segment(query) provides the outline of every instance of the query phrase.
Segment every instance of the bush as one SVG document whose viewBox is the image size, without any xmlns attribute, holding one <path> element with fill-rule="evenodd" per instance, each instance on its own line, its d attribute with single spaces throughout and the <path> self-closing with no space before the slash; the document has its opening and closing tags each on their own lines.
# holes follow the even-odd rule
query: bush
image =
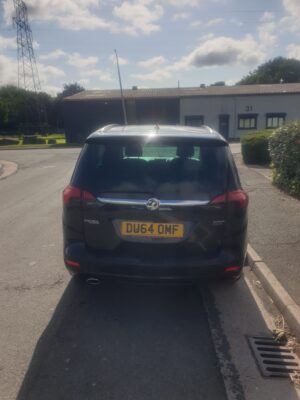
<svg viewBox="0 0 300 400">
<path fill-rule="evenodd" d="M 242 153 L 243 159 L 246 164 L 269 164 L 271 160 L 269 150 L 269 139 L 273 132 L 274 131 L 264 130 L 263 131 L 259 131 L 245 135 L 241 139 Z"/>
<path fill-rule="evenodd" d="M 1 146 L 10 145 L 17 145 L 19 144 L 19 140 L 18 139 L 10 138 L 2 138 L 4 139 L 0 139 L 0 146 L 3 145 Z"/>
<path fill-rule="evenodd" d="M 56 144 L 56 139 L 51 138 L 49 139 L 48 140 L 48 144 Z"/>
<path fill-rule="evenodd" d="M 294 196 L 300 197 L 300 122 L 292 122 L 276 130 L 270 138 L 270 152 L 273 170 L 273 183 L 283 190 Z"/>
<path fill-rule="evenodd" d="M 23 138 L 23 142 L 24 146 L 26 144 L 36 144 L 37 142 L 37 136 L 33 135 L 31 135 L 25 136 L 24 134 Z"/>
<path fill-rule="evenodd" d="M 46 144 L 46 140 L 42 138 L 37 138 L 36 140 L 36 144 Z"/>
</svg>

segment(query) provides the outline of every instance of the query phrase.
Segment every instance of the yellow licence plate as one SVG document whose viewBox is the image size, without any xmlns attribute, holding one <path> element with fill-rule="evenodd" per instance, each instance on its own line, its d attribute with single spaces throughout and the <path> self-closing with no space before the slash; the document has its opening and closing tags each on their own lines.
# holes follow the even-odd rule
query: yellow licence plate
<svg viewBox="0 0 300 400">
<path fill-rule="evenodd" d="M 164 223 L 149 222 L 135 221 L 121 221 L 121 234 L 124 236 L 139 236 L 143 237 L 164 238 L 184 238 L 184 224 Z"/>
</svg>

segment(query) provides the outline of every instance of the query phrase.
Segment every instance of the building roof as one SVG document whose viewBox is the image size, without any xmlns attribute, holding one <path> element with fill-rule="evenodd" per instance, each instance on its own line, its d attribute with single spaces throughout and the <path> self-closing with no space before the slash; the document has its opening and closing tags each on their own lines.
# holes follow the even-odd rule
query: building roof
<svg viewBox="0 0 300 400">
<path fill-rule="evenodd" d="M 168 88 L 138 89 L 136 88 L 123 90 L 125 99 L 171 98 L 178 98 L 200 96 L 232 96 L 270 94 L 287 94 L 300 93 L 300 83 L 291 83 L 289 84 L 274 84 L 252 85 L 228 86 L 211 86 L 204 88 L 197 87 L 191 88 Z M 86 90 L 64 99 L 64 100 L 68 101 L 109 100 L 120 99 L 120 90 L 115 89 L 113 90 Z"/>
<path fill-rule="evenodd" d="M 225 139 L 219 133 L 207 126 L 197 127 L 167 125 L 166 125 L 108 125 L 96 131 L 87 137 L 86 142 L 97 142 L 98 139 L 105 137 L 113 138 L 118 137 L 150 137 L 148 136 L 186 138 L 192 139 L 199 138 L 205 142 L 218 143 L 222 145 L 227 143 Z"/>
</svg>

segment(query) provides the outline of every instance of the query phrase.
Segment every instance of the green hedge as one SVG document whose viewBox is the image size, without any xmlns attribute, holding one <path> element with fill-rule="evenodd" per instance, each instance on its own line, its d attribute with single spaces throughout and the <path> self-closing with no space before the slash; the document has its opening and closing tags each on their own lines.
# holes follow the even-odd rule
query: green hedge
<svg viewBox="0 0 300 400">
<path fill-rule="evenodd" d="M 300 121 L 290 123 L 278 129 L 270 138 L 270 153 L 272 161 L 273 173 L 273 183 L 283 190 L 294 196 L 300 197 Z"/>
<path fill-rule="evenodd" d="M 2 138 L 4 139 L 0 139 L 0 146 L 3 145 L 1 146 L 12 145 L 17 145 L 19 144 L 19 140 L 18 139 L 10 138 Z"/>
<path fill-rule="evenodd" d="M 56 139 L 51 138 L 49 139 L 48 140 L 48 144 L 56 144 Z"/>
<path fill-rule="evenodd" d="M 241 143 L 242 153 L 243 159 L 246 164 L 269 164 L 271 160 L 269 152 L 269 139 L 273 132 L 269 130 L 264 130 L 262 131 L 257 131 L 253 133 L 247 134 L 241 138 Z"/>
<path fill-rule="evenodd" d="M 46 139 L 39 137 L 35 135 L 31 135 L 25 136 L 24 134 L 23 138 L 23 142 L 24 146 L 26 144 L 46 144 Z"/>
</svg>

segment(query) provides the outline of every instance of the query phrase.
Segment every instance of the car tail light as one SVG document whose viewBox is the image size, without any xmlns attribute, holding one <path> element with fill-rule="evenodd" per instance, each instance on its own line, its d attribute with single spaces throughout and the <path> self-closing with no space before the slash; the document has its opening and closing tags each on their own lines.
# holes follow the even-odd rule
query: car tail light
<svg viewBox="0 0 300 400">
<path fill-rule="evenodd" d="M 80 200 L 82 197 L 84 201 L 90 201 L 88 202 L 94 201 L 97 199 L 90 193 L 86 191 L 82 191 L 78 188 L 70 185 L 66 187 L 63 192 L 63 201 L 65 205 L 68 205 L 69 204 L 71 200 L 76 199 Z"/>
<path fill-rule="evenodd" d="M 79 262 L 66 259 L 65 262 L 66 265 L 70 267 L 77 268 L 81 267 L 80 266 L 80 263 Z"/>
<path fill-rule="evenodd" d="M 243 190 L 239 189 L 238 190 L 232 191 L 218 196 L 214 198 L 211 202 L 211 204 L 221 204 L 227 202 L 225 201 L 238 203 L 239 207 L 242 208 L 247 208 L 248 204 L 248 196 Z"/>
<path fill-rule="evenodd" d="M 96 198 L 90 193 L 86 191 L 84 191 L 83 194 L 83 200 L 86 201 L 91 202 L 96 201 Z"/>
<path fill-rule="evenodd" d="M 75 199 L 79 199 L 80 201 L 81 195 L 81 190 L 78 188 L 70 185 L 66 187 L 63 192 L 63 202 L 66 206 L 67 205 L 69 204 L 71 200 Z"/>
<path fill-rule="evenodd" d="M 225 270 L 226 273 L 236 272 L 240 270 L 240 266 L 228 266 L 230 267 L 226 267 Z"/>
</svg>

